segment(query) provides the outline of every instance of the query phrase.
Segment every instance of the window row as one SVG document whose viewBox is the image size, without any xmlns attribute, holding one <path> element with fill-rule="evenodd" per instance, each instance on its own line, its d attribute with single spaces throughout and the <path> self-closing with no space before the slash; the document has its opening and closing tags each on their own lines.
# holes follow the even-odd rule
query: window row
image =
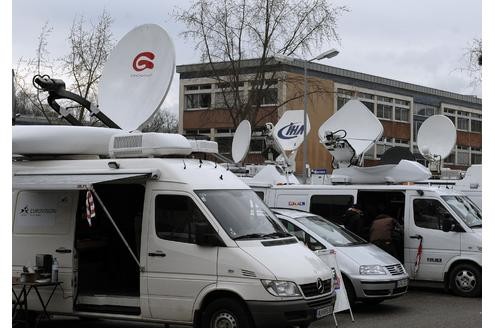
<svg viewBox="0 0 495 328">
<path fill-rule="evenodd" d="M 360 92 L 350 90 L 341 88 L 337 88 L 337 94 L 340 96 L 346 96 L 351 97 L 355 96 L 359 98 L 361 100 L 368 100 L 374 101 L 394 104 L 403 106 L 408 107 L 410 106 L 410 101 L 395 98 L 376 95 L 370 93 Z"/>
<path fill-rule="evenodd" d="M 239 105 L 247 101 L 244 94 L 237 94 L 233 92 L 225 91 L 226 92 L 206 93 L 194 93 L 185 95 L 185 109 L 195 109 L 218 108 L 231 108 Z M 265 105 L 276 105 L 278 102 L 278 89 L 274 88 L 267 89 L 255 91 L 256 90 L 249 90 L 248 96 L 254 105 L 258 104 L 262 106 Z M 254 96 L 253 93 L 257 93 Z"/>
<path fill-rule="evenodd" d="M 381 119 L 392 120 L 406 122 L 410 122 L 410 109 L 405 107 L 396 106 L 378 103 L 371 102 L 363 100 L 360 100 L 371 112 Z M 338 96 L 337 101 L 337 110 L 344 106 L 350 98 Z"/>
</svg>

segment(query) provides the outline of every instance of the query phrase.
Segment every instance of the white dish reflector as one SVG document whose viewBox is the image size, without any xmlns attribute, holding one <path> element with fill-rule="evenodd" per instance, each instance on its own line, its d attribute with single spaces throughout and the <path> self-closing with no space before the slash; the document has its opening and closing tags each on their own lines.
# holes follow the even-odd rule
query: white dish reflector
<svg viewBox="0 0 495 328">
<path fill-rule="evenodd" d="M 232 157 L 235 163 L 239 163 L 244 159 L 248 152 L 251 140 L 251 123 L 247 120 L 243 120 L 237 128 L 233 138 L 232 147 Z"/>
<path fill-rule="evenodd" d="M 418 148 L 421 154 L 428 160 L 434 160 L 435 157 L 439 157 L 443 159 L 449 156 L 456 142 L 457 135 L 456 134 L 456 128 L 450 119 L 444 115 L 434 115 L 424 121 L 418 131 L 417 140 Z"/>
<path fill-rule="evenodd" d="M 383 131 L 383 127 L 381 123 L 373 113 L 363 104 L 359 100 L 351 99 L 325 122 L 321 126 L 317 132 L 321 141 L 324 142 L 330 133 L 336 133 L 349 143 L 354 150 L 354 157 L 358 157 L 369 149 L 382 135 Z M 341 132 L 336 132 L 340 130 Z"/>
<path fill-rule="evenodd" d="M 294 151 L 301 145 L 304 140 L 304 110 L 286 110 L 275 126 L 273 130 L 273 136 L 283 151 Z M 310 126 L 309 117 L 307 116 L 307 120 L 306 136 L 310 130 Z"/>
<path fill-rule="evenodd" d="M 173 43 L 167 32 L 157 25 L 151 24 L 145 24 L 137 27 L 129 32 L 121 39 L 112 52 L 104 68 L 99 86 L 99 93 L 98 97 L 100 110 L 124 130 L 129 131 L 139 129 L 159 109 L 167 94 L 173 77 L 175 65 L 175 52 Z"/>
</svg>

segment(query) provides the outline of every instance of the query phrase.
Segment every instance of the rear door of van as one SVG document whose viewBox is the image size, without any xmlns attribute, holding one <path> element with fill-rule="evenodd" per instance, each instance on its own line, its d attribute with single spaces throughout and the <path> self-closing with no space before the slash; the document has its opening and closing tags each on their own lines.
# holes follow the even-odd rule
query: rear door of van
<svg viewBox="0 0 495 328">
<path fill-rule="evenodd" d="M 19 277 L 24 266 L 35 268 L 37 254 L 48 254 L 56 258 L 59 264 L 58 280 L 62 282 L 61 288 L 57 289 L 48 306 L 48 311 L 67 312 L 72 312 L 73 276 L 73 257 L 74 231 L 78 198 L 79 191 L 73 190 L 68 191 L 52 190 L 21 190 L 13 193 L 13 213 L 12 254 L 13 277 Z M 29 295 L 29 307 L 34 310 L 42 310 L 34 292 Z M 48 299 L 52 289 L 45 287 L 39 289 L 44 300 Z"/>
</svg>

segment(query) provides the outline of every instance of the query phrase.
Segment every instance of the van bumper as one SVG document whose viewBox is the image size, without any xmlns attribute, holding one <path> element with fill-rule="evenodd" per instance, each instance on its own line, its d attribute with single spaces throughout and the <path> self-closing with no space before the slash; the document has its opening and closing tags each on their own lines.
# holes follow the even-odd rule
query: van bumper
<svg viewBox="0 0 495 328">
<path fill-rule="evenodd" d="M 257 328 L 267 327 L 285 327 L 295 325 L 304 325 L 323 318 L 325 317 L 316 318 L 317 310 L 330 306 L 330 310 L 329 315 L 332 315 L 336 297 L 335 291 L 334 293 L 317 298 L 291 301 L 248 301 L 246 302 L 251 313 L 254 323 Z"/>
</svg>

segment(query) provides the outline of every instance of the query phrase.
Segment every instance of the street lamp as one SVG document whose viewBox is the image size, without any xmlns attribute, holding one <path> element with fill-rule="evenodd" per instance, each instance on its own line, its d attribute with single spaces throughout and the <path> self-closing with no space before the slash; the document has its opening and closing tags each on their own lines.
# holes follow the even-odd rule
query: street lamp
<svg viewBox="0 0 495 328">
<path fill-rule="evenodd" d="M 304 60 L 304 125 L 303 148 L 303 175 L 304 183 L 307 183 L 308 175 L 307 168 L 308 158 L 307 135 L 307 77 L 307 64 L 315 60 L 321 60 L 325 58 L 331 58 L 337 56 L 340 52 L 337 50 L 332 48 L 309 60 Z"/>
</svg>

